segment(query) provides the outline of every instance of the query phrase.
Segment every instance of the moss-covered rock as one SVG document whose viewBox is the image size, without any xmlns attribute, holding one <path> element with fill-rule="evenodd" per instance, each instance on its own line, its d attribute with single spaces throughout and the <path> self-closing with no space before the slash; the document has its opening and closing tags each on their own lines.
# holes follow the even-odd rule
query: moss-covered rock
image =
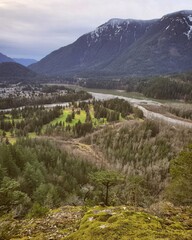
<svg viewBox="0 0 192 240">
<path fill-rule="evenodd" d="M 83 218 L 81 222 L 79 230 L 64 239 L 71 240 L 102 240 L 106 239 L 115 240 L 129 240 L 127 239 L 135 240 L 139 239 L 148 240 L 161 239 L 190 240 L 192 235 L 192 228 L 187 229 L 182 219 L 173 221 L 171 218 L 167 219 L 161 218 L 151 214 L 144 211 L 134 211 L 127 207 L 121 207 L 99 208 L 97 207 L 87 212 Z M 179 214 L 179 212 L 176 213 Z"/>
<path fill-rule="evenodd" d="M 8 215 L 0 218 L 0 240 L 26 240 L 30 239 L 35 240 L 57 240 L 61 239 L 72 240 L 103 240 L 107 239 L 112 240 L 156 240 L 191 240 L 192 232 L 192 209 L 190 208 L 174 207 L 168 204 L 169 207 L 158 208 L 157 214 L 149 209 L 136 208 L 126 206 L 112 207 L 104 207 L 98 206 L 90 208 L 66 206 L 55 210 L 50 210 L 47 216 L 40 218 L 17 220 L 13 219 L 11 215 Z"/>
</svg>

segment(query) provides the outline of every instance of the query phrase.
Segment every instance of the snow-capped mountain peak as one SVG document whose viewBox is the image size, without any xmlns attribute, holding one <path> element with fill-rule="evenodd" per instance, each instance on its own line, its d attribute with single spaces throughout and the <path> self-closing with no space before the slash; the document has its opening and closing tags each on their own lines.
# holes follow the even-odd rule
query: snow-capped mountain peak
<svg viewBox="0 0 192 240">
<path fill-rule="evenodd" d="M 73 43 L 57 50 L 47 56 L 36 64 L 32 65 L 31 69 L 35 70 L 41 73 L 60 74 L 66 74 L 86 72 L 94 73 L 98 73 L 130 75 L 149 75 L 178 72 L 192 69 L 192 11 L 180 11 L 166 15 L 159 19 L 149 20 L 140 20 L 113 18 L 98 27 L 92 32 L 85 34 L 80 37 Z"/>
<path fill-rule="evenodd" d="M 141 20 L 125 19 L 113 18 L 98 27 L 93 31 L 87 34 L 86 33 L 87 39 L 87 43 L 88 47 L 89 47 L 99 42 L 106 41 L 116 41 L 121 42 L 123 41 L 128 42 L 132 42 L 139 38 L 148 28 L 155 20 Z M 129 39 L 134 39 L 132 40 Z"/>
</svg>

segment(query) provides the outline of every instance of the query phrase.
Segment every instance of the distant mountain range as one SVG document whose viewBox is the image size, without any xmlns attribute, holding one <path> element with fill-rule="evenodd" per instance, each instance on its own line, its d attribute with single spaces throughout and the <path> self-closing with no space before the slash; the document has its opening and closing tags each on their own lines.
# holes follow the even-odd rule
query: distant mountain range
<svg viewBox="0 0 192 240">
<path fill-rule="evenodd" d="M 7 62 L 16 62 L 22 65 L 27 67 L 28 66 L 32 64 L 37 62 L 38 61 L 34 59 L 20 58 L 11 58 L 7 56 L 2 53 L 0 53 L 0 63 Z"/>
<path fill-rule="evenodd" d="M 163 16 L 161 19 L 147 20 L 119 19 L 112 19 L 100 26 L 95 30 L 82 36 L 73 43 L 67 46 L 61 48 L 51 53 L 37 63 L 30 65 L 30 69 L 39 73 L 51 75 L 77 75 L 102 74 L 122 76 L 143 76 L 176 73 L 192 70 L 192 11 L 180 11 Z"/>
<path fill-rule="evenodd" d="M 13 58 L 14 61 L 22 65 L 27 67 L 28 66 L 32 64 L 37 62 L 37 60 L 33 59 L 19 58 Z"/>
</svg>

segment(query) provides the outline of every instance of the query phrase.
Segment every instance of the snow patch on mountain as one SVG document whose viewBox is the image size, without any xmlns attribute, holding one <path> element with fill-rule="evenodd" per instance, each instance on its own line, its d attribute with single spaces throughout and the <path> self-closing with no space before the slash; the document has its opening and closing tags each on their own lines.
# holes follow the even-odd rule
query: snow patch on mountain
<svg viewBox="0 0 192 240">
<path fill-rule="evenodd" d="M 191 23 L 192 21 L 192 15 L 189 15 L 188 18 Z"/>
<path fill-rule="evenodd" d="M 119 19 L 112 19 L 110 20 L 104 24 L 98 27 L 93 31 L 88 34 L 87 35 L 87 44 L 89 48 L 92 44 L 93 44 L 99 41 L 100 39 L 103 35 L 103 33 L 108 32 L 114 31 L 114 35 L 110 33 L 111 34 L 107 34 L 110 40 L 114 37 L 120 34 L 123 29 L 126 25 L 128 26 L 131 20 Z"/>
<path fill-rule="evenodd" d="M 168 25 L 165 30 L 168 30 L 170 26 L 171 25 Z"/>
<path fill-rule="evenodd" d="M 129 19 L 123 19 L 113 18 L 115 19 L 111 19 L 105 24 L 110 24 L 113 28 L 118 25 L 127 24 L 131 23 L 129 22 L 134 20 Z"/>
<path fill-rule="evenodd" d="M 184 33 L 188 38 L 188 40 L 190 40 L 192 36 L 191 37 L 192 30 L 192 26 L 188 25 L 190 29 L 189 30 L 189 31 Z"/>
<path fill-rule="evenodd" d="M 187 36 L 188 40 L 190 40 L 192 36 L 191 37 L 192 31 L 192 25 L 191 26 L 185 18 L 184 19 L 184 20 L 186 24 L 189 29 L 188 31 L 183 33 L 183 34 Z M 192 19 L 192 15 L 189 15 L 188 18 L 189 19 L 191 24 L 192 24 Z"/>
</svg>

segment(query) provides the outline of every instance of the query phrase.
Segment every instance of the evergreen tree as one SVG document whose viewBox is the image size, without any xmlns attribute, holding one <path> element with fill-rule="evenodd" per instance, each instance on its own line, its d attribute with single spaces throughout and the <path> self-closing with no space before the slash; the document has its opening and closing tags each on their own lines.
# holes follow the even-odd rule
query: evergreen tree
<svg viewBox="0 0 192 240">
<path fill-rule="evenodd" d="M 173 201 L 176 204 L 192 205 L 192 145 L 189 145 L 186 149 L 181 152 L 178 157 L 177 157 L 171 161 L 170 168 L 171 180 L 167 191 L 169 199 Z"/>
<path fill-rule="evenodd" d="M 124 180 L 123 176 L 120 174 L 116 172 L 112 171 L 99 171 L 90 175 L 90 179 L 93 183 L 97 185 L 97 184 L 100 185 L 104 186 L 105 190 L 105 194 L 104 203 L 107 207 L 109 204 L 109 191 L 111 188 L 112 187 L 117 185 L 123 182 Z"/>
</svg>

